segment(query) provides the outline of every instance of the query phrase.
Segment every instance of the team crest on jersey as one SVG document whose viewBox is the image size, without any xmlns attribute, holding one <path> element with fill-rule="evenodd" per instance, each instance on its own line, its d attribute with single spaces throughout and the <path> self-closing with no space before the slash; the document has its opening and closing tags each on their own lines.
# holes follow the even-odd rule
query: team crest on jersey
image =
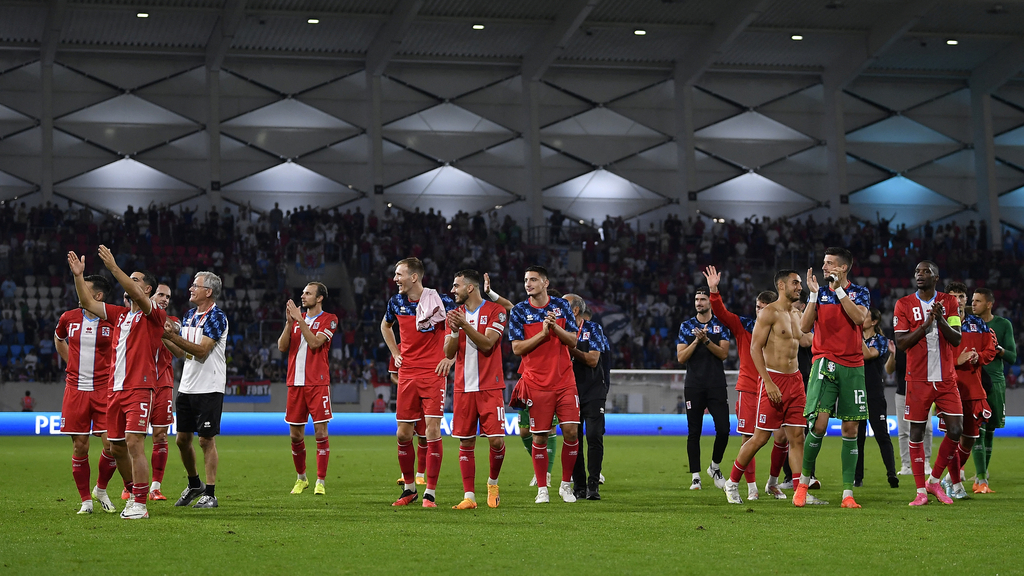
<svg viewBox="0 0 1024 576">
<path fill-rule="evenodd" d="M 318 328 L 319 324 L 319 322 L 314 322 L 312 326 L 312 329 L 315 330 Z"/>
<path fill-rule="evenodd" d="M 721 327 L 719 326 L 713 326 L 712 329 L 712 333 L 720 333 L 721 331 Z"/>
<path fill-rule="evenodd" d="M 488 318 L 488 316 L 481 316 L 478 322 L 479 325 L 482 325 L 487 324 Z"/>
<path fill-rule="evenodd" d="M 590 332 L 584 332 L 582 336 L 582 340 L 586 341 L 589 340 L 590 336 Z"/>
</svg>

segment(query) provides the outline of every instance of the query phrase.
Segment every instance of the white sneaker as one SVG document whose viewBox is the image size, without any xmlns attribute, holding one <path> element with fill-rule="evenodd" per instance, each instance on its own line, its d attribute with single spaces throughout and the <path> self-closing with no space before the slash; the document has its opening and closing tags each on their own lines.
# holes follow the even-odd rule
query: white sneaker
<svg viewBox="0 0 1024 576">
<path fill-rule="evenodd" d="M 742 500 L 739 494 L 738 488 L 738 484 L 731 481 L 726 481 L 724 484 L 724 491 L 727 497 L 728 504 L 741 504 Z"/>
<path fill-rule="evenodd" d="M 696 479 L 693 479 L 691 484 L 689 488 L 691 490 L 701 490 L 702 486 L 701 484 L 701 480 L 698 478 L 694 478 Z"/>
<path fill-rule="evenodd" d="M 568 503 L 572 503 L 576 502 L 576 498 L 573 492 L 572 486 L 570 482 L 564 481 L 560 483 L 559 494 L 562 498 L 564 502 Z"/>
<path fill-rule="evenodd" d="M 131 498 L 119 516 L 123 519 L 135 520 L 136 519 L 148 519 L 149 517 L 147 506 L 144 504 L 137 503 L 132 499 Z"/>
<path fill-rule="evenodd" d="M 603 485 L 605 482 L 605 478 L 603 475 L 603 473 L 599 473 L 599 485 Z"/>
<path fill-rule="evenodd" d="M 899 475 L 912 475 L 913 473 L 912 469 L 910 467 L 906 467 L 904 466 L 896 473 Z"/>
<path fill-rule="evenodd" d="M 805 504 L 808 505 L 828 505 L 830 502 L 823 500 L 819 499 L 814 496 L 810 494 L 807 494 Z"/>
<path fill-rule="evenodd" d="M 793 480 L 788 480 L 790 481 L 783 482 L 779 484 L 778 485 L 779 488 L 783 490 L 792 490 L 794 487 Z"/>
<path fill-rule="evenodd" d="M 529 484 L 530 487 L 534 487 L 537 486 L 537 478 L 535 474 L 534 474 Z"/>
<path fill-rule="evenodd" d="M 719 467 L 718 469 L 712 468 L 709 464 L 709 468 L 707 470 L 707 474 L 713 479 L 715 487 L 718 489 L 724 489 L 726 480 L 721 471 Z"/>
<path fill-rule="evenodd" d="M 778 484 L 768 484 L 765 488 L 766 493 L 770 496 L 775 499 L 786 500 L 787 496 L 782 490 Z"/>
<path fill-rule="evenodd" d="M 545 487 L 538 488 L 538 493 L 535 500 L 535 503 L 549 503 L 550 499 L 549 498 L 548 489 L 549 488 Z"/>
<path fill-rule="evenodd" d="M 107 513 L 112 513 L 116 512 L 116 508 L 109 498 L 105 490 L 101 490 L 95 485 L 92 491 L 92 498 L 99 502 L 103 511 Z"/>
<path fill-rule="evenodd" d="M 747 500 L 750 501 L 755 500 L 759 500 L 759 492 L 756 485 L 748 485 L 748 496 Z"/>
<path fill-rule="evenodd" d="M 821 489 L 821 482 L 815 476 L 811 476 L 808 483 L 808 489 L 812 490 Z"/>
<path fill-rule="evenodd" d="M 93 514 L 93 504 L 91 500 L 81 501 L 81 507 L 77 514 L 82 515 L 89 514 Z"/>
</svg>

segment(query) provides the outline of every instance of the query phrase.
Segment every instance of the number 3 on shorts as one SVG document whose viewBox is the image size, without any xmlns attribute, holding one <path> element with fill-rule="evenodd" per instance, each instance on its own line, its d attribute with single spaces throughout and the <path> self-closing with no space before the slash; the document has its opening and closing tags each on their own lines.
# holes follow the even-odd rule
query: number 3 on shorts
<svg viewBox="0 0 1024 576">
<path fill-rule="evenodd" d="M 865 390 L 854 390 L 854 398 L 855 404 L 859 405 L 863 405 L 865 402 Z"/>
</svg>

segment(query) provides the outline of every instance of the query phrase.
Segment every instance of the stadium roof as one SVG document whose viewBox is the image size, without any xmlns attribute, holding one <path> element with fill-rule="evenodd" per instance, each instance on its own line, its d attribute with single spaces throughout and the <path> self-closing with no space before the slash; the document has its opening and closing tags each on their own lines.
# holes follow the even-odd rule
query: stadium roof
<svg viewBox="0 0 1024 576">
<path fill-rule="evenodd" d="M 696 75 L 707 69 L 820 73 L 837 69 L 838 81 L 864 72 L 964 76 L 988 61 L 1020 56 L 1024 26 L 1024 0 L 562 0 L 473 1 L 469 0 L 13 0 L 0 2 L 0 50 L 38 50 L 44 47 L 63 52 L 167 53 L 190 54 L 203 58 L 250 55 L 370 61 L 392 50 L 382 61 L 472 62 L 531 66 L 663 67 L 684 66 Z"/>
</svg>

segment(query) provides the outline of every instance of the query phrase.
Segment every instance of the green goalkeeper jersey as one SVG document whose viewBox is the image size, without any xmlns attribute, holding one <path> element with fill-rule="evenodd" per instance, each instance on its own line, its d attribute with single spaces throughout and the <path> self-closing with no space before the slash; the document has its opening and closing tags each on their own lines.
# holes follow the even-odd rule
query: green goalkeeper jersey
<svg viewBox="0 0 1024 576">
<path fill-rule="evenodd" d="M 1003 347 L 1004 351 L 1002 358 L 998 357 L 984 367 L 994 383 L 1004 383 L 1004 362 L 1009 365 L 1015 363 L 1017 355 L 1016 350 L 1016 346 L 1011 322 L 1003 317 L 993 316 L 992 320 L 986 322 L 989 328 L 993 330 L 997 336 L 998 344 Z"/>
</svg>

